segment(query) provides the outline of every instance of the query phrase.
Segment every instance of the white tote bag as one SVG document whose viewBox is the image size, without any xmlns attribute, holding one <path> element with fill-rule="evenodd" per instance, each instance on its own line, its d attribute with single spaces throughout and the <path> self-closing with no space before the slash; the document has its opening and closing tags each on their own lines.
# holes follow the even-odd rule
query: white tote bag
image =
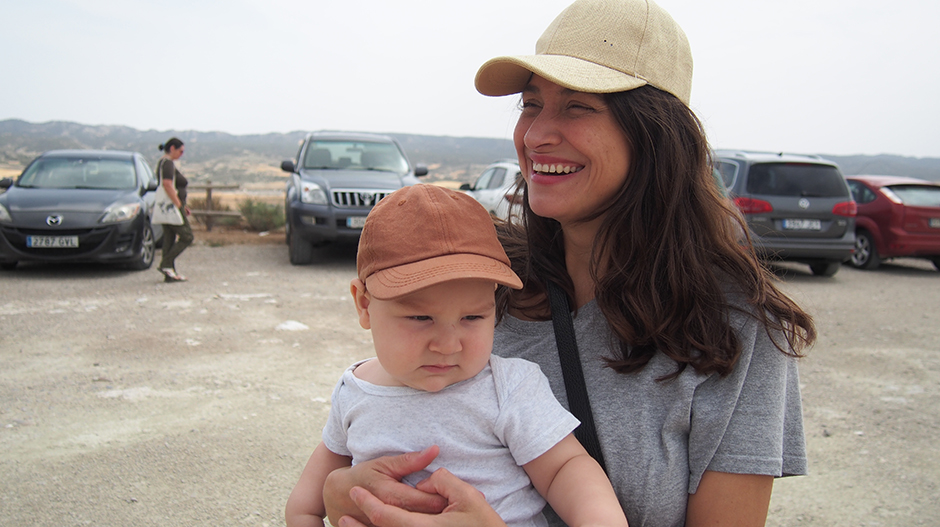
<svg viewBox="0 0 940 527">
<path fill-rule="evenodd" d="M 162 163 L 167 160 L 164 158 L 158 163 L 157 174 L 160 183 L 156 192 L 155 201 L 151 219 L 152 223 L 161 224 L 178 225 L 182 225 L 184 222 L 181 212 L 175 205 L 165 189 L 161 175 Z M 173 185 L 175 189 L 175 169 L 174 171 Z"/>
</svg>

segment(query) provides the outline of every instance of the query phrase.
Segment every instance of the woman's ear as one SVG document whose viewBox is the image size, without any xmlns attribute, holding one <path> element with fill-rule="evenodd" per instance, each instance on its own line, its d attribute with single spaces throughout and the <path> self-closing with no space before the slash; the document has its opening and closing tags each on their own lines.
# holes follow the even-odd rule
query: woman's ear
<svg viewBox="0 0 940 527">
<path fill-rule="evenodd" d="M 350 289 L 359 318 L 360 326 L 364 329 L 371 329 L 368 308 L 370 304 L 371 298 L 367 291 L 364 283 L 358 278 L 351 280 Z"/>
</svg>

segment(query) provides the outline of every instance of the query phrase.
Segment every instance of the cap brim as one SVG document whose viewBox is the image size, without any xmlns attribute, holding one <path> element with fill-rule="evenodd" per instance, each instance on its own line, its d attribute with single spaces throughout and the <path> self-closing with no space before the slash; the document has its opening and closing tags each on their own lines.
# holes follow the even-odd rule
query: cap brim
<svg viewBox="0 0 940 527">
<path fill-rule="evenodd" d="M 647 84 L 644 79 L 582 59 L 563 55 L 542 54 L 538 55 L 496 57 L 483 64 L 478 71 L 475 80 L 476 89 L 485 96 L 501 96 L 521 92 L 528 82 L 532 72 L 558 85 L 577 91 L 589 93 L 611 93 L 631 90 Z"/>
<path fill-rule="evenodd" d="M 475 254 L 451 254 L 399 266 L 375 272 L 366 279 L 366 289 L 375 299 L 386 300 L 396 298 L 442 282 L 463 279 L 475 279 L 488 280 L 519 290 L 522 286 L 521 281 L 508 265 L 498 260 Z"/>
</svg>

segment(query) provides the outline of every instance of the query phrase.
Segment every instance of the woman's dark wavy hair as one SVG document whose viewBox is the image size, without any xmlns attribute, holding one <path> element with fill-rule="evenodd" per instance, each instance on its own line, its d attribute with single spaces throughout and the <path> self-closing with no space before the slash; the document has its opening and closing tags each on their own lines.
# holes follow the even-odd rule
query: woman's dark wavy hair
<svg viewBox="0 0 940 527">
<path fill-rule="evenodd" d="M 160 151 L 169 152 L 170 148 L 179 148 L 184 145 L 183 141 L 176 137 L 172 137 L 165 142 L 159 145 L 158 148 Z"/>
<path fill-rule="evenodd" d="M 786 342 L 773 342 L 785 354 L 800 358 L 803 349 L 815 340 L 816 334 L 812 318 L 773 284 L 775 279 L 756 258 L 743 217 L 718 187 L 704 130 L 694 113 L 675 96 L 646 85 L 630 91 L 603 95 L 606 103 L 625 134 L 631 147 L 629 178 L 607 206 L 588 219 L 604 218 L 593 247 L 591 272 L 596 286 L 596 300 L 618 341 L 607 358 L 608 366 L 623 374 L 642 370 L 658 350 L 679 364 L 676 371 L 660 380 L 676 377 L 690 364 L 698 373 L 729 375 L 740 356 L 740 344 L 728 317 L 733 309 L 760 320 L 770 335 L 780 330 Z M 501 315 L 511 308 L 532 319 L 550 318 L 544 283 L 549 280 L 559 284 L 574 299 L 574 285 L 566 270 L 562 229 L 557 221 L 533 214 L 523 181 L 521 191 L 524 208 L 523 224 L 501 224 L 498 229 L 514 268 L 525 285 L 519 292 L 501 288 L 498 295 L 498 311 Z M 741 299 L 750 306 L 739 308 Z"/>
</svg>

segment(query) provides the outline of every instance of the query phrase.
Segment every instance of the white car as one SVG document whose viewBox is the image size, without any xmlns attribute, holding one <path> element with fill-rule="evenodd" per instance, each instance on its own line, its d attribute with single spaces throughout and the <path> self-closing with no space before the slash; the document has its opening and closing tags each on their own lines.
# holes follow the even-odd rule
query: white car
<svg viewBox="0 0 940 527">
<path fill-rule="evenodd" d="M 461 189 L 482 204 L 491 215 L 503 219 L 508 219 L 511 206 L 514 198 L 517 181 L 522 177 L 520 168 L 516 160 L 504 160 L 489 164 L 472 185 L 468 184 L 461 185 Z"/>
</svg>

